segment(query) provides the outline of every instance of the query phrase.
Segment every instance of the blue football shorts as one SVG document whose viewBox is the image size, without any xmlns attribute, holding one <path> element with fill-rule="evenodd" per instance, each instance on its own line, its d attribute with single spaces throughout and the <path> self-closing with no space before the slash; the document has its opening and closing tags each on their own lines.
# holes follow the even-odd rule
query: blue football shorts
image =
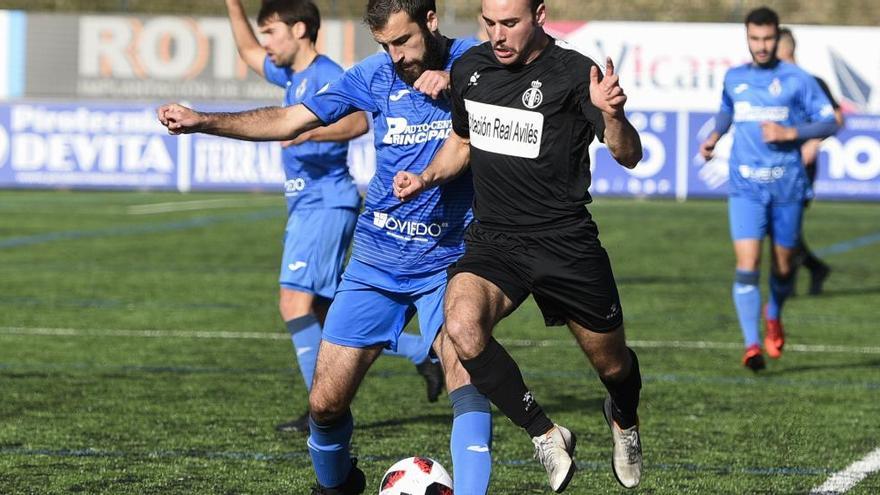
<svg viewBox="0 0 880 495">
<path fill-rule="evenodd" d="M 334 344 L 348 347 L 363 348 L 381 346 L 396 351 L 398 338 L 411 318 L 417 314 L 422 338 L 432 343 L 442 327 L 444 299 L 447 278 L 445 270 L 418 277 L 396 277 L 357 260 L 351 260 L 346 270 L 326 318 L 322 338 Z"/>
<path fill-rule="evenodd" d="M 757 239 L 761 240 L 769 234 L 774 244 L 789 248 L 795 248 L 799 244 L 799 240 L 803 209 L 803 202 L 795 202 L 775 203 L 745 196 L 730 196 L 728 203 L 729 217 L 731 236 L 733 240 Z"/>
<path fill-rule="evenodd" d="M 281 288 L 311 293 L 326 299 L 332 299 L 337 289 L 344 265 L 346 252 L 351 241 L 358 214 L 356 210 L 345 208 L 331 208 L 327 209 L 316 209 L 294 210 L 289 216 L 285 232 L 284 244 L 279 281 Z"/>
</svg>

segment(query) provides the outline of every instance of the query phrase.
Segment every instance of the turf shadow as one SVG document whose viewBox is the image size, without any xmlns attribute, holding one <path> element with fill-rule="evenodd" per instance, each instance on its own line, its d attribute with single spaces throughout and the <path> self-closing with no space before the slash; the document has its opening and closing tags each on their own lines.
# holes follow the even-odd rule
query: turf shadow
<svg viewBox="0 0 880 495">
<path fill-rule="evenodd" d="M 819 363 L 768 370 L 761 373 L 764 376 L 782 376 L 787 374 L 802 373 L 825 370 L 839 370 L 848 369 L 871 368 L 880 368 L 880 359 L 872 359 L 867 361 L 827 363 Z"/>
<path fill-rule="evenodd" d="M 602 410 L 605 398 L 604 394 L 598 397 L 595 396 L 593 391 L 585 392 L 580 394 L 568 393 L 558 393 L 554 394 L 542 393 L 538 390 L 538 400 L 544 410 L 552 417 L 562 413 L 585 413 L 598 412 Z"/>
<path fill-rule="evenodd" d="M 873 287 L 848 288 L 838 289 L 824 289 L 821 294 L 813 296 L 807 295 L 798 297 L 811 298 L 816 298 L 827 299 L 845 297 L 866 295 L 875 294 L 880 294 L 880 286 Z"/>
<path fill-rule="evenodd" d="M 386 420 L 362 423 L 358 421 L 357 430 L 364 430 L 377 429 L 400 426 L 406 424 L 415 424 L 422 423 L 434 425 L 441 423 L 450 423 L 452 418 L 451 411 L 447 414 L 428 414 L 404 416 L 386 419 Z"/>
</svg>

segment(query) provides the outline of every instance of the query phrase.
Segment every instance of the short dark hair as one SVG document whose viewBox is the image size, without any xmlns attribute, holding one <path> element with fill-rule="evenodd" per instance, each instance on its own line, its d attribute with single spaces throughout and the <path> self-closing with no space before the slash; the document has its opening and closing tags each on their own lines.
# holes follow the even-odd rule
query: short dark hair
<svg viewBox="0 0 880 495">
<path fill-rule="evenodd" d="M 775 27 L 778 33 L 779 29 L 779 18 L 776 12 L 766 6 L 764 7 L 760 7 L 753 10 L 748 13 L 745 19 L 745 25 L 751 24 L 760 26 L 767 25 L 771 25 Z"/>
<path fill-rule="evenodd" d="M 796 42 L 792 32 L 790 28 L 786 27 L 782 27 L 778 29 L 779 39 L 788 38 L 792 46 L 792 50 L 796 48 Z"/>
<path fill-rule="evenodd" d="M 545 1 L 543 0 L 530 0 L 530 4 L 531 9 L 534 13 L 540 5 L 545 3 Z"/>
<path fill-rule="evenodd" d="M 427 23 L 427 14 L 431 11 L 437 12 L 435 0 L 369 0 L 364 18 L 364 21 L 372 32 L 382 29 L 387 23 L 391 15 L 401 11 L 406 12 L 410 19 L 416 22 L 420 27 L 426 27 Z"/>
<path fill-rule="evenodd" d="M 294 26 L 297 22 L 301 22 L 305 24 L 308 37 L 311 42 L 316 42 L 321 23 L 319 10 L 315 4 L 309 0 L 264 0 L 257 19 L 258 25 L 262 25 L 270 21 L 277 16 L 279 20 L 289 26 Z"/>
</svg>

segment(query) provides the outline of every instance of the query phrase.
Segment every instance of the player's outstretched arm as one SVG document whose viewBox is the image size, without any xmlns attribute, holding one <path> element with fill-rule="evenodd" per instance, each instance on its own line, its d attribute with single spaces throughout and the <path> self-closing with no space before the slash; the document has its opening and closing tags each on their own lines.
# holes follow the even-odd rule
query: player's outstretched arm
<svg viewBox="0 0 880 495">
<path fill-rule="evenodd" d="M 199 112 L 179 104 L 166 104 L 159 108 L 157 112 L 159 121 L 167 128 L 170 134 L 203 133 L 251 141 L 279 141 L 293 139 L 302 133 L 322 125 L 321 121 L 307 108 L 302 105 L 287 107 L 269 107 L 235 113 L 211 113 Z"/>
<path fill-rule="evenodd" d="M 243 6 L 241 0 L 226 0 L 226 6 L 238 52 L 244 62 L 260 76 L 264 76 L 263 66 L 266 55 L 265 49 L 260 44 L 248 20 Z"/>
<path fill-rule="evenodd" d="M 310 131 L 302 133 L 296 139 L 282 142 L 282 146 L 296 145 L 307 141 L 318 142 L 341 142 L 348 141 L 367 133 L 369 130 L 369 124 L 365 112 L 357 112 L 346 116 L 332 124 L 325 126 L 316 128 Z"/>
<path fill-rule="evenodd" d="M 642 157 L 642 148 L 640 138 L 637 132 L 627 119 L 624 112 L 624 108 L 627 98 L 619 84 L 619 77 L 614 72 L 614 66 L 609 56 L 606 60 L 606 69 L 604 78 L 599 81 L 599 71 L 597 67 L 591 67 L 589 92 L 593 105 L 601 111 L 605 125 L 604 141 L 615 160 L 622 165 L 628 168 L 634 168 Z"/>
<path fill-rule="evenodd" d="M 427 168 L 420 174 L 403 171 L 398 172 L 393 179 L 393 188 L 395 196 L 402 201 L 407 201 L 416 197 L 423 191 L 443 184 L 452 180 L 460 175 L 468 168 L 470 151 L 470 140 L 459 136 L 453 130 Z"/>
</svg>

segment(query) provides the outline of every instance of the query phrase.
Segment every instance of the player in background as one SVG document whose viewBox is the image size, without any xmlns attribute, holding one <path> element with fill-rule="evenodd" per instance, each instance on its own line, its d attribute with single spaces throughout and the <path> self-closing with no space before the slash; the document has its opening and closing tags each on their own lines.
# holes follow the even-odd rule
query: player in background
<svg viewBox="0 0 880 495">
<path fill-rule="evenodd" d="M 306 388 L 310 391 L 326 312 L 336 290 L 343 268 L 345 255 L 351 241 L 361 199 L 347 169 L 348 140 L 368 132 L 368 122 L 364 112 L 355 112 L 326 127 L 319 127 L 290 140 L 282 141 L 282 157 L 286 181 L 284 187 L 288 214 L 280 276 L 279 311 L 289 332 Z M 257 21 L 263 40 L 262 45 L 257 39 L 240 0 L 227 0 L 226 5 L 239 54 L 250 68 L 269 82 L 285 89 L 284 107 L 296 105 L 342 75 L 342 68 L 327 57 L 318 53 L 315 46 L 320 26 L 320 13 L 310 0 L 270 0 L 263 2 Z M 411 359 L 427 383 L 429 401 L 436 401 L 443 384 L 442 368 L 427 357 L 431 345 L 415 335 L 403 334 L 394 353 Z M 308 410 L 299 417 L 276 426 L 279 431 L 308 432 Z"/>
<path fill-rule="evenodd" d="M 810 281 L 808 293 L 812 295 L 821 294 L 824 283 L 830 273 L 831 268 L 814 254 L 805 243 L 802 225 L 799 237 L 798 251 L 795 256 L 794 269 L 795 275 L 801 265 L 807 268 L 810 273 Z M 819 150 L 821 145 L 822 139 L 810 139 L 803 143 L 801 150 L 803 163 L 811 187 L 817 175 Z M 790 29 L 783 26 L 780 30 L 780 37 L 777 49 L 777 56 L 781 61 L 796 64 L 795 58 L 796 42 Z M 833 96 L 826 82 L 817 76 L 813 76 L 834 109 L 835 120 L 839 128 L 844 124 L 843 113 L 839 104 Z M 805 208 L 809 206 L 811 202 L 809 198 L 805 202 Z"/>
<path fill-rule="evenodd" d="M 599 241 L 597 227 L 585 205 L 591 201 L 589 145 L 595 137 L 605 143 L 616 162 L 633 169 L 642 157 L 641 140 L 624 113 L 625 95 L 609 58 L 605 61 L 606 75 L 601 79 L 598 64 L 543 32 L 546 10 L 543 0 L 482 0 L 482 14 L 490 40 L 468 51 L 452 68 L 453 133 L 425 172 L 401 171 L 395 178 L 396 195 L 408 202 L 471 170 L 475 187 L 474 220 L 465 237 L 466 254 L 449 269 L 445 329 L 478 390 L 484 393 L 510 420 L 529 434 L 535 447 L 535 456 L 546 470 L 552 491 L 564 492 L 575 471 L 576 435 L 551 421 L 523 380 L 519 366 L 492 335 L 495 325 L 533 295 L 547 326 L 566 325 L 609 393 L 602 408 L 613 439 L 612 469 L 620 484 L 630 489 L 641 483 L 642 457 L 637 413 L 641 384 L 637 355 L 626 345 L 622 309 L 608 254 Z"/>
<path fill-rule="evenodd" d="M 158 111 L 159 119 L 173 134 L 199 132 L 251 140 L 295 139 L 304 132 L 336 121 L 361 109 L 373 115 L 377 164 L 356 229 L 352 257 L 326 318 L 310 400 L 310 434 L 308 445 L 318 481 L 313 493 L 342 494 L 362 493 L 366 485 L 365 476 L 350 456 L 349 447 L 354 425 L 350 405 L 365 374 L 384 348 L 394 348 L 407 321 L 418 313 L 421 332 L 441 359 L 453 412 L 451 443 L 455 491 L 461 494 L 486 494 L 491 470 L 491 419 L 489 402 L 473 385 L 444 334 L 438 335 L 442 322 L 447 267 L 463 254 L 463 233 L 470 221 L 473 186 L 468 176 L 411 202 L 401 204 L 393 194 L 390 181 L 398 170 L 423 171 L 451 130 L 450 103 L 441 93 L 448 87 L 451 64 L 472 44 L 440 35 L 434 0 L 369 0 L 365 20 L 377 42 L 385 49 L 354 66 L 344 76 L 296 106 L 257 109 L 238 113 L 199 113 L 177 104 L 163 105 Z"/>
<path fill-rule="evenodd" d="M 736 270 L 732 295 L 746 347 L 742 364 L 756 372 L 766 367 L 760 341 L 761 301 L 759 278 L 762 240 L 769 235 L 772 247 L 769 301 L 764 308 L 766 331 L 764 346 L 770 358 L 780 358 L 785 341 L 781 316 L 784 303 L 792 291 L 794 258 L 797 252 L 804 201 L 813 195 L 802 163 L 801 146 L 806 140 L 826 138 L 838 130 L 832 106 L 813 77 L 793 64 L 780 61 L 776 54 L 779 37 L 779 18 L 770 8 L 762 7 L 749 12 L 745 20 L 746 36 L 753 62 L 729 69 L 724 78 L 721 107 L 716 117 L 716 128 L 701 145 L 701 155 L 708 161 L 720 137 L 733 126 L 735 132 L 730 158 L 729 221 L 736 259 Z"/>
</svg>

